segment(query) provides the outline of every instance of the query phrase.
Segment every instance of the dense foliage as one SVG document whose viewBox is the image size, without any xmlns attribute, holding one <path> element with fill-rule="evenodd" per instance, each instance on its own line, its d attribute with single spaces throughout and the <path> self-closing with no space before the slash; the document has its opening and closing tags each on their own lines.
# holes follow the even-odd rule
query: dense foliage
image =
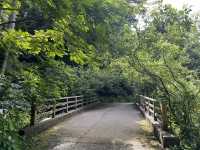
<svg viewBox="0 0 200 150">
<path fill-rule="evenodd" d="M 142 41 L 132 56 L 132 61 L 137 71 L 148 78 L 147 81 L 152 83 L 149 85 L 154 87 L 153 89 L 147 88 L 146 94 L 165 102 L 168 106 L 168 117 L 170 124 L 170 130 L 181 138 L 181 147 L 184 149 L 199 149 L 200 145 L 199 136 L 200 138 L 199 121 L 199 87 L 199 77 L 197 69 L 194 65 L 197 65 L 194 61 L 194 52 L 198 58 L 197 52 L 199 40 L 198 31 L 195 21 L 190 16 L 190 10 L 186 8 L 186 9 L 178 11 L 170 6 L 160 6 L 159 10 L 156 10 L 152 12 L 150 21 L 147 20 L 147 26 L 144 31 L 138 33 L 139 42 Z"/>
<path fill-rule="evenodd" d="M 30 110 L 31 104 L 38 104 L 48 99 L 71 95 L 96 95 L 103 101 L 133 101 L 137 94 L 143 94 L 165 102 L 168 108 L 168 113 L 169 129 L 181 139 L 181 144 L 179 149 L 198 150 L 200 146 L 200 97 L 199 93 L 200 89 L 199 84 L 200 53 L 199 32 L 195 18 L 191 16 L 190 9 L 177 10 L 169 6 L 158 3 L 158 7 L 150 12 L 144 8 L 145 1 L 105 0 L 61 0 L 57 1 L 51 0 L 0 0 L 0 67 L 1 71 L 0 76 L 0 149 L 5 150 L 21 150 L 25 145 L 22 137 L 18 135 L 18 130 L 30 124 Z M 144 24 L 141 28 L 141 22 L 137 20 L 143 16 Z"/>
</svg>

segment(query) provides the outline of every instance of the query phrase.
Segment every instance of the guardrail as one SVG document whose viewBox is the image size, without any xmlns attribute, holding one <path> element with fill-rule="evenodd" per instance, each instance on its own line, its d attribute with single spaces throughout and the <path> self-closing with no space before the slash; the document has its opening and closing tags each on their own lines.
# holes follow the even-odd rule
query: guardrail
<svg viewBox="0 0 200 150">
<path fill-rule="evenodd" d="M 167 107 L 163 102 L 159 101 L 156 100 L 142 95 L 140 95 L 140 99 L 139 104 L 140 108 L 146 116 L 152 123 L 156 123 L 160 125 L 161 126 L 163 130 L 168 130 L 167 113 Z"/>
<path fill-rule="evenodd" d="M 140 95 L 140 99 L 138 104 L 137 102 L 137 104 L 140 110 L 144 115 L 151 123 L 153 128 L 153 130 L 155 137 L 157 137 L 161 144 L 161 146 L 164 150 L 164 148 L 168 148 L 171 146 L 179 145 L 180 143 L 179 139 L 171 133 L 169 131 L 168 125 L 168 121 L 167 102 L 166 104 L 163 100 L 162 102 L 142 95 Z"/>
<path fill-rule="evenodd" d="M 75 111 L 78 111 L 84 107 L 94 103 L 98 102 L 98 101 L 95 96 L 91 97 L 89 97 L 86 99 L 85 100 L 83 96 L 73 96 L 69 97 L 64 97 L 62 98 L 49 100 L 39 105 L 37 105 L 33 103 L 31 107 L 31 118 L 30 125 L 33 126 L 38 123 L 39 123 L 44 120 L 48 119 L 52 119 L 62 115 L 71 113 Z"/>
</svg>

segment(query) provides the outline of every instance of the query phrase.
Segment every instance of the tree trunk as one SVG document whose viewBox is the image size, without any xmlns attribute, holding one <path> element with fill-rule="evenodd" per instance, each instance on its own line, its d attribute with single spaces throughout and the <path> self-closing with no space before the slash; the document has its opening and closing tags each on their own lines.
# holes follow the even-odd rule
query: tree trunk
<svg viewBox="0 0 200 150">
<path fill-rule="evenodd" d="M 30 126 L 34 126 L 36 123 L 36 116 L 37 110 L 35 102 L 31 102 L 31 112 L 30 116 L 31 116 L 30 122 Z"/>
<path fill-rule="evenodd" d="M 9 56 L 9 52 L 7 51 L 6 50 L 3 63 L 2 67 L 2 71 L 1 74 L 4 75 L 6 70 Z"/>
<path fill-rule="evenodd" d="M 0 17 L 3 21 L 3 16 L 4 10 L 2 9 L 0 9 Z M 0 31 L 3 27 L 0 26 Z M 2 0 L 2 4 L 3 2 L 3 0 Z"/>
<path fill-rule="evenodd" d="M 3 14 L 3 9 L 0 9 L 0 16 L 4 15 Z M 5 1 L 3 0 L 0 2 L 3 3 Z"/>
<path fill-rule="evenodd" d="M 4 18 L 3 17 L 3 9 L 0 9 L 0 17 Z"/>
<path fill-rule="evenodd" d="M 7 66 L 9 57 L 9 50 L 6 50 L 4 57 L 4 61 L 3 62 L 1 74 L 4 75 L 6 71 Z M 10 15 L 9 20 L 9 21 L 13 22 L 8 25 L 8 29 L 14 29 L 15 27 L 15 23 L 14 23 L 16 20 L 16 16 L 17 16 L 16 12 L 14 12 Z M 16 0 L 13 0 L 12 3 L 12 7 L 14 7 L 15 9 L 16 5 Z"/>
</svg>

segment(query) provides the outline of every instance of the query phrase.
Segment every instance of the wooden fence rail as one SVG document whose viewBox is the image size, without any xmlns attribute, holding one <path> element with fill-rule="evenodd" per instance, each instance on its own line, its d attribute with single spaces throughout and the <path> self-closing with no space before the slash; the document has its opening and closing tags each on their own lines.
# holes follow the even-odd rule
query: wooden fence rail
<svg viewBox="0 0 200 150">
<path fill-rule="evenodd" d="M 147 97 L 142 95 L 140 95 L 140 99 L 138 105 L 141 111 L 145 116 L 152 124 L 155 137 L 157 137 L 160 142 L 163 149 L 166 148 L 167 148 L 180 145 L 180 140 L 170 132 L 169 128 L 168 117 L 168 106 L 166 102 L 165 101 L 161 101 L 163 102 Z"/>
<path fill-rule="evenodd" d="M 168 130 L 167 113 L 166 107 L 167 107 L 164 103 L 148 97 L 141 95 L 140 96 L 140 100 L 139 105 L 142 110 L 152 122 L 157 122 L 161 126 L 163 130 Z"/>
<path fill-rule="evenodd" d="M 31 110 L 31 120 L 30 125 L 32 126 L 46 119 L 50 119 L 55 118 L 61 115 L 70 113 L 81 109 L 84 107 L 94 103 L 98 102 L 97 98 L 95 96 L 86 98 L 85 97 L 85 100 L 83 96 L 72 96 L 70 97 L 64 97 L 62 98 L 49 100 L 39 105 L 32 103 Z"/>
</svg>

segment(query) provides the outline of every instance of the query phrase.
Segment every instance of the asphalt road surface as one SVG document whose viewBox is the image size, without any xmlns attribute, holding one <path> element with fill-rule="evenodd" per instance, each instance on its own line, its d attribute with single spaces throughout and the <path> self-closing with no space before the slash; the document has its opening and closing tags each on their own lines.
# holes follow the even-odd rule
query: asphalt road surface
<svg viewBox="0 0 200 150">
<path fill-rule="evenodd" d="M 44 132 L 39 135 L 37 142 L 35 142 L 34 149 L 41 150 L 155 150 L 159 149 L 157 145 L 157 142 L 153 140 L 150 134 L 151 130 L 150 126 L 133 104 L 123 103 L 117 103 L 113 104 L 102 104 L 95 108 L 87 110 L 70 118 L 63 122 Z"/>
</svg>

